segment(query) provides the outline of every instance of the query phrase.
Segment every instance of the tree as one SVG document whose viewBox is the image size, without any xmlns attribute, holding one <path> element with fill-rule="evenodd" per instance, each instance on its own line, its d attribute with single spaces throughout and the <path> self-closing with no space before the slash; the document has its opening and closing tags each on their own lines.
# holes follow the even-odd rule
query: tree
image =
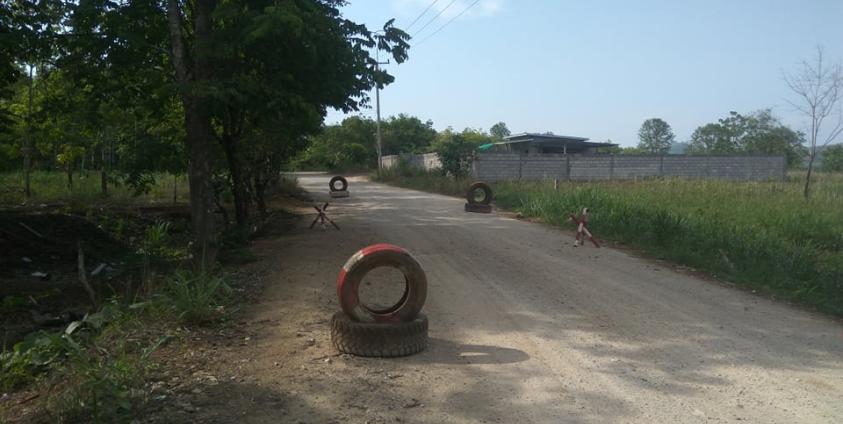
<svg viewBox="0 0 843 424">
<path fill-rule="evenodd" d="M 789 166 L 798 164 L 804 152 L 803 142 L 804 136 L 784 125 L 767 109 L 743 115 L 733 111 L 727 118 L 722 118 L 716 123 L 707 124 L 696 129 L 691 137 L 691 142 L 688 148 L 688 153 L 695 154 L 735 154 L 739 153 L 784 155 Z"/>
<path fill-rule="evenodd" d="M 432 147 L 434 152 L 436 153 L 442 165 L 442 170 L 445 174 L 460 178 L 467 176 L 470 172 L 476 148 L 481 145 L 490 142 L 490 136 L 478 130 L 473 130 L 469 128 L 464 129 L 461 133 L 455 133 L 450 127 L 437 136 L 437 140 Z"/>
<path fill-rule="evenodd" d="M 353 116 L 344 119 L 341 124 L 324 127 L 321 133 L 308 138 L 307 148 L 301 151 L 295 159 L 296 168 L 312 170 L 342 170 L 367 168 L 371 169 L 376 167 L 377 159 L 375 133 L 375 121 L 359 116 Z"/>
<path fill-rule="evenodd" d="M 13 78 L 14 107 L 12 126 L 14 134 L 4 131 L 0 140 L 26 140 L 39 149 L 45 162 L 61 159 L 66 170 L 93 163 L 101 169 L 103 182 L 108 181 L 112 157 L 121 161 L 126 178 L 142 186 L 150 170 L 186 165 L 189 181 L 194 257 L 202 267 L 212 262 L 216 253 L 218 194 L 229 190 L 234 198 L 237 221 L 241 224 L 249 217 L 250 204 L 259 203 L 268 185 L 276 179 L 282 164 L 306 146 L 307 136 L 318 132 L 328 107 L 350 112 L 369 105 L 368 90 L 389 84 L 395 79 L 382 69 L 377 69 L 373 50 L 388 52 L 397 63 L 406 60 L 409 36 L 388 21 L 378 32 L 344 18 L 338 9 L 346 3 L 342 0 L 192 0 L 77 1 L 73 0 L 16 0 L 0 5 L 0 84 Z M 159 156 L 162 152 L 179 153 L 179 148 L 158 149 L 175 140 L 184 144 L 182 161 Z M 5 63 L 31 65 L 32 78 L 26 78 L 15 65 L 6 70 Z M 32 99 L 31 113 L 21 109 L 19 98 Z M 7 89 L 0 97 L 13 95 Z M 13 151 L 4 147 L 1 154 Z"/>
<path fill-rule="evenodd" d="M 667 154 L 670 150 L 671 145 L 675 141 L 675 137 L 669 124 L 660 118 L 652 118 L 643 122 L 638 134 L 639 140 L 638 148 L 645 152 L 653 154 Z"/>
<path fill-rule="evenodd" d="M 843 69 L 839 63 L 828 65 L 824 60 L 824 51 L 819 45 L 813 63 L 803 59 L 801 65 L 802 69 L 797 74 L 785 74 L 784 79 L 787 85 L 796 96 L 796 100 L 789 102 L 793 107 L 809 119 L 808 140 L 808 165 L 803 193 L 805 198 L 809 197 L 812 171 L 814 162 L 817 156 L 818 148 L 826 146 L 836 139 L 843 131 L 843 109 L 839 103 L 843 94 Z M 830 120 L 828 128 L 823 126 Z"/>
<path fill-rule="evenodd" d="M 501 140 L 512 134 L 511 133 L 507 126 L 504 122 L 498 122 L 490 128 L 489 132 L 496 140 Z"/>
<path fill-rule="evenodd" d="M 822 153 L 822 166 L 825 171 L 830 172 L 843 172 L 843 144 L 836 144 L 825 148 Z"/>
<path fill-rule="evenodd" d="M 238 224 L 245 224 L 251 196 L 243 143 L 259 134 L 271 134 L 270 130 L 280 130 L 281 142 L 299 140 L 305 133 L 316 132 L 328 106 L 348 112 L 368 104 L 366 92 L 375 86 L 382 87 L 394 79 L 384 71 L 376 68 L 368 49 L 386 50 L 399 63 L 406 61 L 409 36 L 387 22 L 377 35 L 364 26 L 344 19 L 338 9 L 344 2 L 340 0 L 293 0 L 279 5 L 269 0 L 244 0 L 225 2 L 201 0 L 183 5 L 178 0 L 167 0 L 167 12 L 172 43 L 172 60 L 184 109 L 191 184 L 191 206 L 198 238 L 205 250 L 214 243 L 210 211 L 213 195 L 210 182 L 211 144 L 215 140 L 221 144 L 229 167 Z M 251 145 L 271 147 L 271 142 Z M 297 131 L 283 130 L 286 126 Z"/>
<path fill-rule="evenodd" d="M 421 153 L 427 151 L 429 147 L 436 139 L 437 133 L 433 126 L 433 122 L 429 120 L 423 122 L 417 117 L 411 116 L 404 114 L 400 114 L 397 116 L 393 116 L 382 123 L 383 151 L 383 155 L 391 155 L 405 153 Z"/>
</svg>

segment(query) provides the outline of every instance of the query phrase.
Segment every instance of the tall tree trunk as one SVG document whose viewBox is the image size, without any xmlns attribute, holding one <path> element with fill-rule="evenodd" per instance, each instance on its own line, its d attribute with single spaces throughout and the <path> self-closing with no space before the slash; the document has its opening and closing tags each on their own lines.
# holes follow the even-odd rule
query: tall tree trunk
<svg viewBox="0 0 843 424">
<path fill-rule="evenodd" d="M 230 137 L 224 135 L 221 140 L 226 156 L 232 181 L 232 193 L 234 198 L 235 208 L 235 219 L 238 226 L 244 226 L 248 224 L 250 200 L 249 186 L 249 182 L 244 173 L 242 161 L 237 152 L 237 142 Z"/>
<path fill-rule="evenodd" d="M 188 166 L 188 176 L 190 191 L 190 204 L 194 243 L 193 247 L 194 261 L 200 269 L 205 270 L 214 262 L 217 254 L 216 225 L 214 221 L 214 202 L 211 184 L 212 166 L 211 148 L 213 141 L 213 130 L 208 106 L 205 97 L 195 88 L 204 84 L 211 76 L 210 42 L 212 27 L 211 14 L 215 6 L 216 0 L 196 0 L 193 13 L 194 29 L 194 39 L 193 66 L 189 68 L 181 27 L 182 21 L 178 0 L 167 0 L 168 25 L 172 44 L 172 59 L 184 109 L 186 137 L 186 148 L 189 161 Z"/>
<path fill-rule="evenodd" d="M 107 172 L 104 166 L 101 172 L 101 192 L 103 197 L 107 197 L 108 195 L 108 181 Z"/>
<path fill-rule="evenodd" d="M 72 191 L 73 189 L 73 170 L 72 163 L 68 163 L 66 166 L 67 184 L 67 186 L 68 190 Z"/>
<path fill-rule="evenodd" d="M 31 197 L 31 179 L 32 157 L 32 124 L 33 102 L 33 87 L 34 83 L 33 76 L 33 66 L 30 65 L 29 74 L 28 97 L 27 129 L 26 136 L 26 145 L 24 149 L 24 162 L 25 184 L 25 196 L 27 200 Z"/>
<path fill-rule="evenodd" d="M 178 176 L 177 174 L 173 174 L 173 205 L 177 204 L 177 190 Z"/>
<path fill-rule="evenodd" d="M 803 194 L 805 199 L 808 199 L 810 195 L 810 184 L 812 173 L 812 169 L 813 163 L 816 155 L 815 153 L 810 156 L 807 171 Z"/>
</svg>

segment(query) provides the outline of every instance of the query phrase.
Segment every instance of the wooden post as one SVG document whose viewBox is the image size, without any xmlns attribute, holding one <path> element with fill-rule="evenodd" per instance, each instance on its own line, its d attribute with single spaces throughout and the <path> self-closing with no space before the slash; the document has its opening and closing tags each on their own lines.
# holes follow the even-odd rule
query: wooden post
<svg viewBox="0 0 843 424">
<path fill-rule="evenodd" d="M 555 180 L 554 178 L 554 191 L 558 191 L 558 185 L 559 181 L 557 177 Z"/>
<path fill-rule="evenodd" d="M 520 181 L 522 177 L 523 160 L 522 156 L 523 155 L 519 153 L 519 159 L 518 165 L 519 163 L 518 170 L 518 180 Z"/>
<path fill-rule="evenodd" d="M 98 306 L 98 302 L 96 294 L 92 287 L 89 283 L 87 279 L 84 261 L 84 255 L 81 240 L 77 240 L 78 258 L 78 274 L 80 282 L 87 293 L 95 308 L 99 307 Z"/>
<path fill-rule="evenodd" d="M 614 154 L 610 154 L 610 159 L 609 176 L 609 180 L 612 180 L 614 176 L 614 172 L 615 158 Z"/>
</svg>

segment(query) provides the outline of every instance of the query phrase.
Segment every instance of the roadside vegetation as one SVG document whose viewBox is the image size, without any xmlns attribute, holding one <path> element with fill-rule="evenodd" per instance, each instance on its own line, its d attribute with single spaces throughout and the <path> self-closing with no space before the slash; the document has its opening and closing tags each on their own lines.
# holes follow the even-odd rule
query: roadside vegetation
<svg viewBox="0 0 843 424">
<path fill-rule="evenodd" d="M 592 213 L 590 226 L 597 237 L 622 243 L 656 257 L 700 270 L 727 281 L 747 286 L 766 294 L 811 306 L 828 313 L 843 317 L 843 175 L 827 173 L 818 175 L 812 197 L 806 200 L 802 194 L 802 177 L 793 172 L 786 182 L 739 182 L 660 179 L 620 182 L 560 182 L 556 191 L 552 182 L 510 182 L 494 184 L 495 203 L 500 207 L 559 226 L 573 228 L 567 217 L 584 207 L 589 207 Z M 396 169 L 373 175 L 375 180 L 410 188 L 463 197 L 471 180 L 446 177 L 441 172 L 405 171 Z"/>
<path fill-rule="evenodd" d="M 33 171 L 30 176 L 31 192 L 28 200 L 26 196 L 24 186 L 25 175 L 20 171 L 0 173 L 0 207 L 5 206 L 21 205 L 28 202 L 32 204 L 48 204 L 59 203 L 77 205 L 104 204 L 114 205 L 118 204 L 131 205 L 177 204 L 186 202 L 189 194 L 187 180 L 184 175 L 174 175 L 161 172 L 151 173 L 146 177 L 149 182 L 147 187 L 140 192 L 133 186 L 113 181 L 107 195 L 103 197 L 101 176 L 98 171 L 79 171 L 72 188 L 66 184 L 66 176 L 59 172 L 45 170 Z"/>
<path fill-rule="evenodd" d="M 128 422 L 140 416 L 151 395 L 148 376 L 159 368 L 155 352 L 163 345 L 182 342 L 193 326 L 222 326 L 231 318 L 236 282 L 218 264 L 206 269 L 196 268 L 189 249 L 190 225 L 185 179 L 162 173 L 156 174 L 145 193 L 137 193 L 129 186 L 115 185 L 107 198 L 101 195 L 99 174 L 80 172 L 72 189 L 67 187 L 64 173 L 40 171 L 32 173 L 30 198 L 26 201 L 19 189 L 23 174 L 16 172 L 0 174 L 4 190 L 0 197 L 0 248 L 6 253 L 0 260 L 0 319 L 3 329 L 0 340 L 0 421 L 13 418 L 31 422 Z M 255 233 L 267 231 L 256 219 L 251 230 L 245 233 L 232 224 L 221 236 L 223 248 L 218 258 L 226 264 L 252 260 L 247 244 Z M 272 198 L 303 195 L 295 179 L 283 176 L 268 194 Z M 231 208 L 231 194 L 223 193 L 221 207 Z"/>
</svg>

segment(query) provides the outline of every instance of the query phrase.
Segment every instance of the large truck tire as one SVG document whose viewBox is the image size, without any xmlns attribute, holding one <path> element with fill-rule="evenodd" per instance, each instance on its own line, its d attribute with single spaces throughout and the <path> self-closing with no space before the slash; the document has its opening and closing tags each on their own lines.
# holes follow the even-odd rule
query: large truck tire
<svg viewBox="0 0 843 424">
<path fill-rule="evenodd" d="M 368 357 L 397 357 L 411 355 L 422 351 L 428 346 L 428 321 L 426 315 L 418 314 L 413 320 L 406 322 L 381 323 L 357 322 L 343 312 L 336 312 L 331 319 L 331 341 L 338 351 L 354 355 Z"/>
<path fill-rule="evenodd" d="M 484 213 L 491 213 L 492 209 L 491 205 L 476 203 L 465 203 L 465 212 Z"/>
<path fill-rule="evenodd" d="M 329 186 L 331 192 L 342 191 L 347 191 L 348 186 L 348 182 L 344 177 L 340 176 L 335 176 L 330 179 Z M 338 189 L 335 184 L 339 182 L 341 185 Z"/>
<path fill-rule="evenodd" d="M 467 192 L 466 196 L 468 203 L 472 204 L 476 204 L 489 205 L 493 198 L 493 194 L 491 189 L 489 185 L 483 182 L 474 182 L 469 188 Z M 482 191 L 484 195 L 482 199 L 478 201 L 475 195 L 478 190 Z"/>
<path fill-rule="evenodd" d="M 341 309 L 355 321 L 375 323 L 408 322 L 413 321 L 421 310 L 426 299 L 427 289 L 427 281 L 425 273 L 416 259 L 408 252 L 402 248 L 391 244 L 376 244 L 362 249 L 355 253 L 346 263 L 341 270 L 337 282 L 337 293 Z M 405 290 L 400 300 L 394 305 L 380 309 L 370 308 L 361 302 L 359 296 L 359 287 L 366 274 L 376 268 L 384 266 L 393 267 L 401 271 L 405 279 Z"/>
</svg>

